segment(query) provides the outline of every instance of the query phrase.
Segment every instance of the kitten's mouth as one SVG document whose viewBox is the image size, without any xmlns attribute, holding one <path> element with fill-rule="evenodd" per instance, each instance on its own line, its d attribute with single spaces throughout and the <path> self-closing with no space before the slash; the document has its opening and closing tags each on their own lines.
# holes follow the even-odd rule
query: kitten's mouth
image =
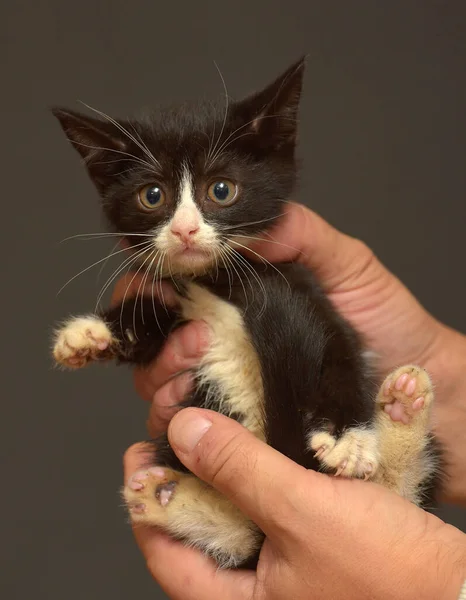
<svg viewBox="0 0 466 600">
<path fill-rule="evenodd" d="M 170 261 L 176 267 L 194 269 L 206 267 L 212 263 L 212 257 L 211 253 L 203 249 L 192 247 L 185 247 L 174 250 L 170 254 Z"/>
</svg>

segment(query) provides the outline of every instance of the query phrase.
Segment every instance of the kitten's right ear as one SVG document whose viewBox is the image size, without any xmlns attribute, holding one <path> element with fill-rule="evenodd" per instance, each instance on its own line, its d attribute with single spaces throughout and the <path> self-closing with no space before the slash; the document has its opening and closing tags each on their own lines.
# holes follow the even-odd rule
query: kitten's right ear
<svg viewBox="0 0 466 600">
<path fill-rule="evenodd" d="M 111 173 L 113 167 L 105 166 L 102 158 L 108 154 L 113 154 L 116 162 L 121 154 L 125 154 L 127 150 L 126 144 L 120 133 L 118 127 L 109 122 L 89 117 L 78 112 L 58 107 L 52 107 L 52 113 L 58 119 L 65 134 L 73 146 L 82 157 L 90 175 L 96 184 L 101 184 Z M 107 165 L 113 164 L 109 161 Z"/>
</svg>

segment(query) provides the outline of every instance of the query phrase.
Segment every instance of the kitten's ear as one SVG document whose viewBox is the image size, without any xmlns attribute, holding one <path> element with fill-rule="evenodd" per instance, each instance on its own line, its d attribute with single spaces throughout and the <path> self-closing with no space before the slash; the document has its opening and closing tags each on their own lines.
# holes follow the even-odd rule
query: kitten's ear
<svg viewBox="0 0 466 600">
<path fill-rule="evenodd" d="M 116 165 L 118 160 L 127 150 L 125 141 L 118 128 L 111 123 L 92 118 L 75 111 L 58 107 L 52 107 L 52 113 L 59 121 L 67 138 L 82 157 L 90 175 L 96 184 L 101 184 L 111 175 L 115 168 L 110 165 Z M 105 163 L 107 155 L 112 157 Z"/>
<path fill-rule="evenodd" d="M 285 146 L 295 146 L 297 130 L 297 119 L 305 66 L 306 57 L 303 56 L 274 81 L 263 90 L 239 102 L 236 106 L 237 113 L 248 125 L 263 141 L 265 146 L 279 149 Z"/>
</svg>

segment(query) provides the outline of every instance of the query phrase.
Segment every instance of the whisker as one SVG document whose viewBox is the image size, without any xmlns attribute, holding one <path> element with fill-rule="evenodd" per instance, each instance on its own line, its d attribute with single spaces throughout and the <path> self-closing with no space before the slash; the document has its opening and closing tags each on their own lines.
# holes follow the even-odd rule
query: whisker
<svg viewBox="0 0 466 600">
<path fill-rule="evenodd" d="M 223 251 L 222 253 L 221 251 L 220 257 L 222 261 L 226 271 L 229 283 L 229 294 L 228 298 L 231 299 L 232 287 L 232 279 L 231 274 L 228 268 L 228 265 L 226 261 L 227 254 L 228 253 Z M 221 249 L 224 250 L 224 248 Z"/>
<path fill-rule="evenodd" d="M 263 295 L 264 300 L 261 309 L 258 314 L 258 317 L 261 317 L 265 310 L 267 305 L 267 292 L 263 283 L 259 276 L 254 269 L 246 260 L 242 255 L 233 248 L 229 247 L 231 251 L 236 258 L 236 260 L 242 262 L 245 268 L 249 269 L 248 270 L 256 280 Z"/>
<path fill-rule="evenodd" d="M 242 234 L 229 234 L 228 238 L 235 237 L 239 237 L 245 239 L 258 240 L 256 241 L 271 243 L 282 246 L 286 248 L 291 249 L 297 252 L 302 254 L 302 251 L 297 248 L 277 241 L 273 239 L 270 240 L 259 237 L 246 235 Z"/>
<path fill-rule="evenodd" d="M 83 233 L 74 235 L 67 237 L 60 241 L 60 243 L 67 241 L 72 239 L 79 238 L 99 239 L 107 237 L 130 237 L 134 236 L 151 238 L 153 236 L 151 234 L 135 233 L 123 233 L 98 232 L 94 233 Z"/>
<path fill-rule="evenodd" d="M 233 262 L 228 255 L 228 252 L 225 252 L 225 260 L 229 260 L 228 261 L 231 267 L 235 272 L 238 277 L 238 278 L 243 289 L 245 299 L 246 303 L 246 311 L 249 306 L 249 302 L 245 287 L 244 285 L 241 277 Z"/>
<path fill-rule="evenodd" d="M 209 166 L 217 159 L 219 155 L 224 149 L 226 143 L 237 133 L 241 130 L 257 121 L 262 120 L 268 118 L 275 118 L 279 117 L 283 119 L 287 118 L 280 115 L 274 115 L 263 115 L 255 118 L 246 123 L 239 127 L 231 133 L 229 135 L 223 142 L 209 162 Z M 288 118 L 289 120 L 296 121 L 296 119 L 292 118 Z"/>
<path fill-rule="evenodd" d="M 140 304 L 141 308 L 141 317 L 143 325 L 145 325 L 144 312 L 144 288 L 153 265 L 159 253 L 160 252 L 156 250 L 154 255 L 146 270 L 144 275 L 141 281 L 138 290 L 138 294 L 140 289 L 142 286 L 141 300 Z M 134 315 L 136 304 L 136 302 L 133 311 L 133 325 L 135 325 L 134 320 Z"/>
<path fill-rule="evenodd" d="M 161 333 L 164 334 L 158 319 L 156 310 L 155 301 L 154 291 L 156 287 L 156 283 L 158 271 L 161 266 L 165 254 L 166 253 L 162 252 L 153 274 L 151 292 L 152 300 L 152 304 L 154 316 L 156 320 L 157 325 Z M 167 312 L 166 306 L 165 311 Z"/>
<path fill-rule="evenodd" d="M 229 100 L 228 93 L 225 81 L 223 76 L 216 62 L 214 62 L 216 68 L 218 72 L 222 82 L 224 88 L 226 105 L 225 108 L 224 117 L 221 129 L 219 135 L 215 144 L 211 151 L 214 156 L 217 147 L 221 139 L 225 126 L 228 114 L 229 106 Z M 210 150 L 207 159 L 209 162 L 210 154 L 211 156 Z"/>
<path fill-rule="evenodd" d="M 133 263 L 138 262 L 136 261 L 148 251 L 145 247 L 134 254 L 132 254 L 128 257 L 115 269 L 113 273 L 107 280 L 100 292 L 97 299 L 96 304 L 96 311 L 99 306 L 102 299 L 105 293 L 112 283 L 125 268 L 128 267 L 128 272 Z"/>
<path fill-rule="evenodd" d="M 82 104 L 111 123 L 117 128 L 125 135 L 142 150 L 145 155 L 153 162 L 155 166 L 160 168 L 160 164 L 146 146 L 141 144 L 123 125 L 105 113 L 97 109 L 90 106 L 83 102 Z"/>
<path fill-rule="evenodd" d="M 240 243 L 236 241 L 232 240 L 232 244 L 233 243 L 251 252 L 256 256 L 263 262 L 268 265 L 276 271 L 285 281 L 290 289 L 291 289 L 290 283 L 288 281 L 281 271 L 266 259 L 263 256 Z"/>
<path fill-rule="evenodd" d="M 75 141 L 74 140 L 73 144 L 77 145 L 94 150 L 111 152 L 125 156 L 126 156 L 145 167 L 152 171 L 154 170 L 154 165 L 153 165 L 138 157 L 130 153 L 112 148 L 94 146 Z"/>
<path fill-rule="evenodd" d="M 133 330 L 136 331 L 136 309 L 140 292 L 142 289 L 140 307 L 141 305 L 141 315 L 142 323 L 145 325 L 143 310 L 144 280 L 147 274 L 148 270 L 152 264 L 154 259 L 152 258 L 142 277 L 137 290 L 135 300 L 133 306 Z"/>
<path fill-rule="evenodd" d="M 58 296 L 68 284 L 85 272 L 107 260 L 111 257 L 119 254 L 123 252 L 127 252 L 128 250 L 126 247 L 105 257 L 97 261 L 91 265 L 87 267 L 71 278 L 61 287 L 57 293 Z M 142 242 L 132 247 L 136 247 L 148 243 L 146 242 Z"/>
<path fill-rule="evenodd" d="M 127 295 L 130 288 L 133 282 L 147 261 L 151 257 L 151 253 L 142 263 L 134 274 L 127 287 L 121 304 L 120 317 L 120 328 L 123 333 L 123 315 L 124 307 Z M 137 340 L 138 338 L 135 329 L 133 332 Z M 137 303 L 137 295 L 135 301 Z"/>
<path fill-rule="evenodd" d="M 288 213 L 280 213 L 282 214 L 278 215 L 260 220 L 257 221 L 245 222 L 236 225 L 228 226 L 222 226 L 222 231 L 227 231 L 237 229 L 244 227 L 253 225 L 260 224 L 274 220 L 275 220 L 283 216 Z"/>
<path fill-rule="evenodd" d="M 98 284 L 99 279 L 102 273 L 106 266 L 109 259 L 110 259 L 110 255 L 106 260 L 101 266 L 97 274 L 96 280 L 96 284 Z M 113 253 L 118 246 L 120 242 L 121 241 L 117 241 L 114 245 L 111 250 L 111 253 Z"/>
</svg>

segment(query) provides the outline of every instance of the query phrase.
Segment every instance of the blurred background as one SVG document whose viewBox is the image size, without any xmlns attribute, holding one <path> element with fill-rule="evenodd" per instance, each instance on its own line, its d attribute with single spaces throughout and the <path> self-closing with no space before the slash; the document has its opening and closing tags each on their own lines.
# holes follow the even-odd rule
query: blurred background
<svg viewBox="0 0 466 600">
<path fill-rule="evenodd" d="M 1 597 L 80 600 L 129 598 L 146 593 L 152 598 L 165 598 L 151 580 L 136 549 L 117 493 L 122 480 L 121 458 L 126 446 L 145 437 L 145 407 L 133 390 L 129 370 L 109 366 L 68 374 L 53 370 L 49 352 L 51 328 L 61 317 L 93 309 L 98 291 L 112 271 L 105 270 L 97 281 L 99 266 L 76 278 L 58 297 L 57 292 L 68 279 L 109 252 L 112 245 L 102 241 L 61 240 L 74 234 L 102 231 L 97 196 L 77 157 L 48 111 L 49 105 L 62 104 L 79 109 L 78 99 L 117 117 L 125 117 L 147 105 L 223 95 L 223 87 L 213 61 L 217 62 L 232 97 L 239 97 L 266 84 L 304 52 L 309 54 L 301 116 L 302 185 L 298 197 L 338 227 L 365 240 L 436 316 L 461 331 L 466 331 L 465 229 L 466 215 L 466 5 L 464 1 L 403 0 L 391 2 L 288 0 L 166 2 L 47 0 L 3 3 L 1 9 L 1 97 L 3 296 L 2 484 Z M 466 511 L 444 507 L 441 516 L 466 530 Z"/>
</svg>

